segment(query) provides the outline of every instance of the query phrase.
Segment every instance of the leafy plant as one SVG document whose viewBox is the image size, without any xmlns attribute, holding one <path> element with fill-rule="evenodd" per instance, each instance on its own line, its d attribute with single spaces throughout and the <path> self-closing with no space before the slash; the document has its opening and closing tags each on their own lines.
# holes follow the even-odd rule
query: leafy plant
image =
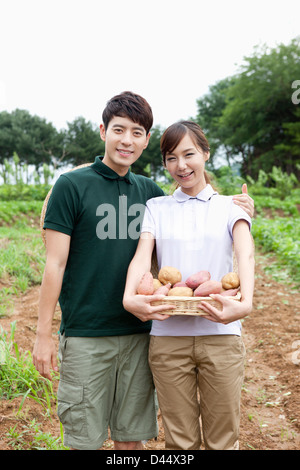
<svg viewBox="0 0 300 470">
<path fill-rule="evenodd" d="M 29 424 L 22 425 L 21 431 L 17 430 L 18 424 L 8 430 L 6 435 L 9 439 L 9 445 L 13 447 L 13 449 L 18 450 L 68 450 L 68 448 L 62 444 L 62 437 L 53 437 L 50 433 L 46 433 L 41 430 L 41 424 L 36 422 L 36 420 L 32 420 Z"/>
<path fill-rule="evenodd" d="M 20 201 L 27 201 L 31 203 L 43 201 L 52 186 L 49 184 L 42 184 L 30 185 L 24 184 L 20 185 L 4 184 L 0 186 L 0 198 L 1 204 L 5 201 L 11 202 Z"/>
<path fill-rule="evenodd" d="M 290 275 L 290 282 L 300 286 L 300 259 L 299 255 L 300 251 L 300 217 L 295 218 L 277 217 L 273 219 L 269 219 L 258 216 L 253 222 L 253 227 L 252 231 L 255 242 L 262 248 L 264 253 L 276 255 L 277 259 L 277 266 L 279 270 L 283 267 L 287 269 Z"/>
<path fill-rule="evenodd" d="M 51 413 L 51 401 L 55 399 L 52 382 L 49 380 L 42 378 L 33 365 L 31 354 L 28 350 L 25 354 L 20 354 L 17 343 L 15 341 L 16 322 L 12 322 L 10 335 L 0 327 L 0 382 L 1 386 L 0 391 L 0 398 L 5 399 L 10 399 L 22 396 L 22 400 L 19 409 L 21 411 L 26 398 L 31 398 L 41 404 L 44 409 Z"/>
</svg>

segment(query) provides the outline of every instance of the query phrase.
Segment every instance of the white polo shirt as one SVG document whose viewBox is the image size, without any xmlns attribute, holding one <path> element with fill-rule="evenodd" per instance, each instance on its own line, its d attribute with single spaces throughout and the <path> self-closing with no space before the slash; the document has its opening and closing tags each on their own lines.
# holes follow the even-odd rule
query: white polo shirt
<svg viewBox="0 0 300 470">
<path fill-rule="evenodd" d="M 221 196 L 208 184 L 196 197 L 190 197 L 179 188 L 170 196 L 164 196 L 151 199 L 147 201 L 142 228 L 142 232 L 149 232 L 153 234 L 156 240 L 157 259 L 159 268 L 163 266 L 173 266 L 180 270 L 183 281 L 196 272 L 203 270 L 209 271 L 213 280 L 220 281 L 222 277 L 233 270 L 232 233 L 235 222 L 241 219 L 246 220 L 251 228 L 251 219 L 246 212 L 233 203 L 231 196 Z M 233 322 L 228 325 L 219 324 L 200 317 L 186 316 L 174 316 L 162 322 L 153 320 L 151 334 L 159 336 L 193 336 L 223 334 L 241 335 L 241 325 L 240 321 Z"/>
</svg>

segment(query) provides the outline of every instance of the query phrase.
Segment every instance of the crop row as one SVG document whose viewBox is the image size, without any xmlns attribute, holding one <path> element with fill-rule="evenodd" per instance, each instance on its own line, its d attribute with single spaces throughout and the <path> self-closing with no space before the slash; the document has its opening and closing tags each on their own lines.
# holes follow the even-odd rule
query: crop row
<svg viewBox="0 0 300 470">
<path fill-rule="evenodd" d="M 261 247 L 264 253 L 276 255 L 278 267 L 287 269 L 290 275 L 290 281 L 295 284 L 300 285 L 300 217 L 277 217 L 270 219 L 258 216 L 254 219 L 253 224 L 252 233 L 257 246 Z"/>
</svg>

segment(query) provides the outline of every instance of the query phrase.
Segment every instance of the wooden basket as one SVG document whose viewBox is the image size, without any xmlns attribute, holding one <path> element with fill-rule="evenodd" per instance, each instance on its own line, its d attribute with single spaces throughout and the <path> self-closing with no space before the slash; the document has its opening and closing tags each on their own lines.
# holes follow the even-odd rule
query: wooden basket
<svg viewBox="0 0 300 470">
<path fill-rule="evenodd" d="M 222 311 L 222 304 L 219 302 L 209 297 L 195 297 L 173 296 L 166 296 L 165 298 L 159 301 L 152 302 L 151 305 L 156 306 L 160 305 L 169 304 L 176 305 L 176 309 L 174 309 L 163 311 L 160 313 L 172 316 L 182 315 L 191 316 L 204 316 L 208 313 L 198 307 L 200 306 L 202 300 L 208 302 L 213 306 Z M 227 296 L 226 299 L 231 299 L 236 301 L 240 301 L 241 295 L 239 292 L 235 297 Z"/>
</svg>

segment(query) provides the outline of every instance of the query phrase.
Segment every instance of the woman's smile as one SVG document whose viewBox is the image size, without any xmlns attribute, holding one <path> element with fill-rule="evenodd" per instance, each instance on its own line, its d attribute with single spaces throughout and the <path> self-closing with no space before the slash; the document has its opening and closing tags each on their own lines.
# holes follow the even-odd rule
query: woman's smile
<svg viewBox="0 0 300 470">
<path fill-rule="evenodd" d="M 185 181 L 189 179 L 194 173 L 194 171 L 190 171 L 190 172 L 183 174 L 178 174 L 178 176 L 181 180 Z"/>
</svg>

